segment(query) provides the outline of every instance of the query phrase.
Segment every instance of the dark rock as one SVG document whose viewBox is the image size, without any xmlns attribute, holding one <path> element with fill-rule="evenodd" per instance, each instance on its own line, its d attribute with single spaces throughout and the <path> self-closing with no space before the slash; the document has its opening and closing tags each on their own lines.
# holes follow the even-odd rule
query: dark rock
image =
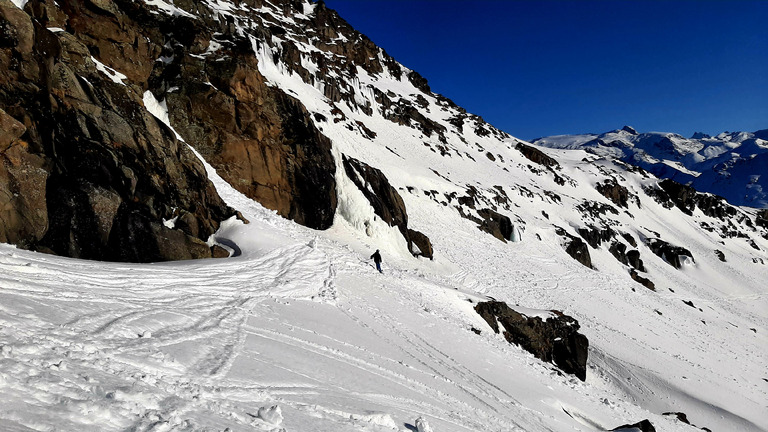
<svg viewBox="0 0 768 432">
<path fill-rule="evenodd" d="M 627 258 L 626 253 L 627 246 L 621 242 L 615 241 L 610 245 L 609 251 L 617 260 L 623 264 L 628 265 L 629 263 Z"/>
<path fill-rule="evenodd" d="M 534 147 L 518 142 L 516 149 L 522 153 L 526 158 L 536 163 L 544 166 L 549 167 L 559 168 L 560 166 L 558 162 L 553 158 L 547 155 L 540 150 Z"/>
<path fill-rule="evenodd" d="M 418 73 L 414 71 L 410 71 L 407 76 L 408 80 L 418 89 L 422 91 L 423 93 L 427 94 L 431 94 L 431 90 L 426 79 Z"/>
<path fill-rule="evenodd" d="M 756 225 L 768 228 L 768 209 L 764 209 L 757 212 L 755 221 Z"/>
<path fill-rule="evenodd" d="M 430 239 L 425 235 L 421 232 L 409 229 L 408 232 L 408 237 L 411 242 L 410 251 L 416 256 L 422 256 L 426 258 L 433 259 L 433 248 Z"/>
<path fill-rule="evenodd" d="M 442 124 L 438 123 L 423 115 L 421 111 L 407 100 L 402 98 L 396 101 L 392 101 L 387 95 L 378 90 L 374 89 L 374 93 L 376 100 L 381 107 L 384 118 L 397 124 L 417 128 L 427 136 L 432 136 L 432 134 L 436 134 L 442 143 L 446 143 L 446 139 L 445 134 L 448 130 Z"/>
<path fill-rule="evenodd" d="M 643 262 L 640 258 L 640 252 L 637 250 L 631 250 L 626 253 L 628 264 L 637 270 L 645 272 Z"/>
<path fill-rule="evenodd" d="M 416 256 L 424 256 L 433 259 L 433 251 L 431 243 L 428 237 L 422 233 L 408 228 L 408 217 L 404 202 L 395 188 L 391 186 L 387 178 L 381 171 L 353 158 L 342 155 L 343 166 L 346 174 L 364 195 L 374 209 L 375 214 L 379 216 L 383 221 L 391 226 L 396 226 L 406 240 L 409 250 Z"/>
<path fill-rule="evenodd" d="M 609 228 L 599 228 L 592 226 L 584 228 L 579 228 L 578 232 L 582 238 L 587 241 L 588 244 L 594 248 L 597 248 L 601 244 L 610 240 L 615 237 L 616 232 Z"/>
<path fill-rule="evenodd" d="M 687 414 L 680 412 L 666 412 L 661 415 L 672 417 L 674 417 L 678 420 L 686 424 L 691 424 L 687 418 Z"/>
<path fill-rule="evenodd" d="M 613 429 L 610 431 L 619 432 L 631 432 L 635 431 L 646 432 L 656 432 L 655 428 L 649 420 L 645 419 L 637 423 L 624 425 Z"/>
<path fill-rule="evenodd" d="M 479 227 L 481 230 L 490 234 L 500 240 L 505 241 L 511 240 L 514 228 L 510 218 L 487 208 L 485 209 L 478 210 L 478 215 L 482 218 L 482 222 L 480 222 Z"/>
<path fill-rule="evenodd" d="M 567 233 L 564 229 L 557 227 L 555 232 L 566 240 L 564 247 L 566 252 L 573 258 L 588 268 L 592 268 L 591 258 L 587 244 L 581 239 Z"/>
<path fill-rule="evenodd" d="M 519 346 L 543 361 L 553 363 L 564 372 L 575 375 L 583 382 L 586 378 L 586 364 L 588 353 L 588 339 L 578 332 L 579 328 L 578 322 L 573 318 L 553 310 L 555 316 L 543 320 L 539 317 L 528 317 L 510 308 L 506 303 L 495 301 L 477 303 L 475 309 L 491 327 L 496 333 L 500 333 L 499 322 L 503 327 L 503 335 L 508 342 Z"/>
<path fill-rule="evenodd" d="M 627 242 L 629 244 L 633 247 L 637 247 L 637 243 L 636 241 L 630 234 L 626 233 L 621 233 L 622 236 Z"/>
<path fill-rule="evenodd" d="M 695 308 L 695 307 L 692 301 L 683 301 L 683 303 L 693 308 Z"/>
<path fill-rule="evenodd" d="M 699 208 L 705 215 L 720 219 L 724 219 L 735 216 L 737 212 L 736 208 L 727 203 L 725 199 L 715 195 L 698 193 L 693 187 L 683 185 L 672 180 L 666 179 L 659 182 L 659 186 L 663 191 L 671 202 L 686 214 L 691 215 L 695 208 Z"/>
<path fill-rule="evenodd" d="M 577 205 L 576 208 L 578 210 L 584 215 L 589 216 L 593 218 L 598 219 L 603 215 L 610 214 L 618 215 L 619 211 L 611 205 L 603 203 L 587 200 Z"/>
<path fill-rule="evenodd" d="M 723 252 L 720 250 L 715 250 L 715 253 L 720 261 L 725 262 L 726 262 L 726 258 L 724 252 Z"/>
<path fill-rule="evenodd" d="M 569 255 L 582 264 L 587 267 L 592 268 L 591 258 L 589 252 L 587 245 L 580 239 L 574 237 L 568 245 L 565 250 Z"/>
<path fill-rule="evenodd" d="M 633 269 L 631 271 L 630 269 L 630 274 L 631 278 L 640 284 L 653 291 L 655 291 L 655 285 L 653 282 L 648 279 L 641 276 Z"/>
<path fill-rule="evenodd" d="M 610 179 L 602 183 L 598 183 L 596 186 L 596 190 L 615 204 L 620 207 L 628 208 L 628 203 L 630 196 L 630 194 L 627 188 L 621 185 L 614 179 Z"/>
<path fill-rule="evenodd" d="M 649 248 L 658 256 L 662 258 L 667 263 L 678 269 L 682 268 L 681 256 L 687 256 L 693 260 L 691 252 L 683 247 L 672 245 L 660 239 L 648 239 L 647 243 Z"/>
<path fill-rule="evenodd" d="M 161 68 L 161 61 L 154 72 L 156 85 L 173 85 L 179 89 L 166 96 L 171 121 L 178 132 L 205 157 L 223 178 L 239 191 L 281 215 L 311 228 L 326 229 L 332 224 L 337 202 L 335 182 L 335 164 L 331 151 L 331 143 L 314 125 L 310 114 L 298 100 L 276 88 L 267 86 L 265 78 L 259 73 L 256 60 L 251 54 L 232 52 L 225 58 L 213 59 L 201 65 L 195 57 L 185 57 L 186 67 L 179 69 L 169 66 Z M 198 74 L 208 76 L 213 86 L 200 83 Z"/>
<path fill-rule="evenodd" d="M 229 251 L 218 245 L 213 245 L 211 248 L 211 254 L 213 258 L 228 258 L 230 255 Z"/>
<path fill-rule="evenodd" d="M 408 218 L 404 202 L 395 188 L 391 186 L 385 175 L 379 170 L 353 158 L 343 155 L 342 160 L 346 174 L 365 196 L 373 207 L 375 213 L 385 222 L 391 226 L 397 226 L 403 235 L 407 237 L 407 228 Z"/>
<path fill-rule="evenodd" d="M 621 130 L 629 133 L 633 135 L 638 135 L 638 133 L 635 129 L 630 126 L 625 125 Z"/>
<path fill-rule="evenodd" d="M 237 217 L 235 218 L 239 220 L 245 224 L 250 224 L 250 221 L 246 218 L 244 217 L 240 211 L 236 211 L 235 216 Z"/>
<path fill-rule="evenodd" d="M 233 214 L 217 194 L 198 158 L 143 107 L 142 90 L 163 45 L 153 42 L 163 37 L 161 31 L 137 23 L 113 2 L 50 2 L 39 0 L 28 3 L 26 10 L 35 16 L 35 20 L 8 2 L 0 2 L 0 20 L 4 27 L 0 53 L 0 64 L 5 66 L 0 78 L 0 193 L 0 241 L 10 241 L 22 247 L 79 258 L 126 261 L 154 261 L 210 257 L 210 248 L 202 241 L 218 229 L 219 222 Z M 125 85 L 117 84 L 97 69 L 90 53 L 127 75 Z M 173 217 L 176 210 L 185 214 L 188 232 L 166 228 L 162 221 Z M 47 23 L 61 24 L 68 31 L 55 33 L 45 30 Z M 143 8 L 143 4 L 123 6 Z"/>
</svg>

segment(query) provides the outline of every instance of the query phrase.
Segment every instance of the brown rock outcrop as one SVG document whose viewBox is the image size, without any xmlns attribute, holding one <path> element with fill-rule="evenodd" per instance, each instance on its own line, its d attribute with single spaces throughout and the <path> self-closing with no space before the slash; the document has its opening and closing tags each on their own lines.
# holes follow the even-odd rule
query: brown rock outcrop
<svg viewBox="0 0 768 432">
<path fill-rule="evenodd" d="M 670 265 L 678 269 L 682 268 L 682 262 L 681 257 L 686 256 L 694 260 L 691 252 L 685 248 L 673 245 L 660 239 L 648 239 L 647 244 L 652 251 Z"/>
<path fill-rule="evenodd" d="M 539 149 L 529 145 L 524 144 L 519 142 L 516 146 L 516 149 L 522 153 L 526 158 L 538 164 L 542 165 L 546 167 L 550 167 L 559 168 L 559 163 L 553 158 L 547 155 Z"/>
<path fill-rule="evenodd" d="M 479 223 L 480 230 L 488 233 L 500 240 L 504 242 L 511 240 L 514 228 L 510 218 L 495 211 L 487 208 L 476 211 L 482 219 Z"/>
<path fill-rule="evenodd" d="M 591 258 L 588 245 L 583 240 L 568 233 L 563 229 L 559 227 L 556 227 L 556 233 L 564 239 L 564 248 L 566 253 L 583 265 L 589 268 L 593 268 L 592 265 Z"/>
<path fill-rule="evenodd" d="M 216 230 L 220 221 L 234 213 L 224 204 L 207 178 L 202 164 L 186 146 L 177 142 L 172 133 L 144 109 L 140 89 L 127 82 L 118 83 L 98 68 L 89 50 L 100 51 L 83 43 L 91 36 L 49 31 L 42 25 L 52 20 L 67 21 L 74 30 L 81 24 L 90 31 L 108 32 L 109 28 L 91 29 L 94 20 L 116 20 L 140 33 L 142 27 L 121 16 L 116 18 L 115 3 L 107 1 L 84 4 L 73 2 L 56 3 L 33 0 L 24 8 L 32 17 L 7 0 L 0 0 L 0 25 L 4 30 L 0 48 L 0 59 L 7 68 L 0 76 L 0 127 L 4 138 L 0 143 L 0 217 L 2 221 L 0 240 L 68 256 L 92 259 L 130 261 L 153 261 L 210 257 L 210 248 L 202 241 Z M 179 210 L 184 210 L 197 228 L 195 234 L 167 228 L 162 222 Z M 137 65 L 131 72 L 139 78 L 142 69 Z M 141 39 L 138 49 L 151 52 Z M 121 35 L 130 33 L 121 28 Z"/>
<path fill-rule="evenodd" d="M 574 375 L 584 382 L 586 378 L 586 365 L 589 343 L 587 338 L 582 334 L 578 333 L 580 326 L 574 318 L 552 310 L 555 316 L 543 320 L 539 317 L 528 317 L 512 309 L 504 302 L 492 301 L 479 303 L 474 308 L 497 334 L 501 331 L 498 324 L 503 327 L 503 335 L 508 342 L 519 346 L 543 361 L 553 363 L 560 369 L 567 373 Z"/>
<path fill-rule="evenodd" d="M 602 183 L 597 183 L 596 190 L 615 204 L 620 207 L 628 208 L 628 203 L 630 196 L 630 194 L 627 188 L 621 185 L 614 179 L 610 179 Z"/>
</svg>

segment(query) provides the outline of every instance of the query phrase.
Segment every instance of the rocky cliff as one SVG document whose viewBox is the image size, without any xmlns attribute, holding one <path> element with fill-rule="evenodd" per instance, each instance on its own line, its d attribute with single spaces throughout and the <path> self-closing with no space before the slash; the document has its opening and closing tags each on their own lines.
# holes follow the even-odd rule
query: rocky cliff
<svg viewBox="0 0 768 432">
<path fill-rule="evenodd" d="M 121 68 L 131 77 L 123 76 L 101 62 L 98 58 L 125 58 L 115 52 L 154 54 L 159 48 L 144 37 L 140 26 L 125 19 L 112 2 L 28 2 L 23 12 L 8 0 L 0 2 L 0 63 L 5 66 L 0 77 L 0 123 L 3 138 L 0 144 L 0 220 L 0 241 L 14 243 L 22 247 L 87 259 L 130 261 L 151 261 L 211 257 L 211 251 L 205 240 L 218 228 L 219 222 L 235 213 L 220 198 L 207 178 L 203 165 L 185 145 L 179 142 L 171 131 L 144 109 L 142 95 L 145 79 L 151 69 L 125 59 L 134 66 Z M 172 230 L 164 222 L 176 218 L 185 223 Z M 94 25 L 94 16 L 104 20 L 105 24 Z"/>
<path fill-rule="evenodd" d="M 183 139 L 198 150 L 237 189 L 283 215 L 310 227 L 322 229 L 331 225 L 335 211 L 334 163 L 328 139 L 317 131 L 302 104 L 284 92 L 268 86 L 256 68 L 257 60 L 248 40 L 232 32 L 227 23 L 204 2 L 176 2 L 194 13 L 163 14 L 144 2 L 125 1 L 29 1 L 22 11 L 8 0 L 0 2 L 2 34 L 0 52 L 6 71 L 0 79 L 0 150 L 3 162 L 0 173 L 0 203 L 3 209 L 0 241 L 68 256 L 95 259 L 141 261 L 210 257 L 205 241 L 233 211 L 222 202 L 206 176 L 203 166 L 184 142 L 145 109 L 142 96 L 149 90 L 170 109 L 172 123 Z"/>
</svg>

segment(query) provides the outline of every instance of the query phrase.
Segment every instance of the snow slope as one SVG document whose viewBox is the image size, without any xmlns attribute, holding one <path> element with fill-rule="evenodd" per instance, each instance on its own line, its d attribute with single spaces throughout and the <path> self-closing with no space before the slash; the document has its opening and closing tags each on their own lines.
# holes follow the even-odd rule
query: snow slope
<svg viewBox="0 0 768 432">
<path fill-rule="evenodd" d="M 662 206 L 646 193 L 659 179 L 628 169 L 624 164 L 577 149 L 540 149 L 559 163 L 559 169 L 545 169 L 524 157 L 516 148 L 519 141 L 468 115 L 456 126 L 460 109 L 385 70 L 373 75 L 358 67 L 354 75 L 338 76 L 352 93 L 349 102 L 334 104 L 324 96 L 324 82 L 308 83 L 276 60 L 274 46 L 252 39 L 261 72 L 271 84 L 297 97 L 314 116 L 316 126 L 332 140 L 337 164 L 345 153 L 383 171 L 402 196 L 409 212 L 409 226 L 428 234 L 435 248 L 435 260 L 413 259 L 397 229 L 378 221 L 370 205 L 340 168 L 336 170 L 339 206 L 333 228 L 320 232 L 297 226 L 239 194 L 207 168 L 221 196 L 252 223 L 229 220 L 211 240 L 236 254 L 230 259 L 142 265 L 80 261 L 33 253 L 0 244 L 0 422 L 5 431 L 205 430 L 258 431 L 602 431 L 648 419 L 661 431 L 697 431 L 666 412 L 684 412 L 694 425 L 716 431 L 768 431 L 768 366 L 763 348 L 768 340 L 768 238 L 736 217 L 723 221 L 695 211 L 692 216 Z M 591 345 L 586 382 L 559 372 L 496 335 L 472 308 L 489 297 L 504 301 L 531 315 L 555 309 L 577 318 Z M 580 265 L 564 252 L 556 226 L 573 235 L 588 223 L 610 227 L 635 239 L 656 292 L 635 283 L 604 245 L 590 250 L 594 269 Z M 477 224 L 459 215 L 455 201 L 474 187 L 478 206 L 492 207 L 509 216 L 523 235 L 519 242 L 503 242 L 478 230 Z M 376 100 L 375 89 L 416 106 L 427 119 L 445 128 L 444 136 L 388 119 L 386 109 Z M 587 203 L 613 204 L 593 187 L 615 178 L 637 198 L 626 209 L 594 217 L 580 209 Z M 658 237 L 691 250 L 695 260 L 677 270 L 651 252 L 644 239 Z M 314 10 L 309 5 L 288 19 L 266 6 L 258 12 L 266 18 L 298 22 Z M 702 229 L 702 223 L 741 230 L 746 237 L 725 237 Z M 368 257 L 377 248 L 384 257 L 384 274 L 377 273 Z M 167 123 L 162 104 L 146 96 L 145 105 Z M 234 6 L 221 0 L 212 3 L 221 15 L 233 14 Z M 179 14 L 166 2 L 152 1 L 167 13 Z M 314 52 L 311 43 L 296 40 L 304 54 Z M 308 54 L 301 59 L 306 70 L 316 70 Z M 754 219 L 753 209 L 738 209 L 740 216 Z M 249 25 L 234 21 L 247 36 Z"/>
<path fill-rule="evenodd" d="M 764 370 L 757 361 L 731 368 L 716 367 L 738 355 L 750 355 L 757 360 L 767 326 L 758 309 L 740 316 L 727 313 L 747 301 L 741 295 L 726 299 L 724 307 L 711 299 L 693 298 L 706 312 L 694 311 L 678 300 L 680 295 L 633 292 L 628 283 L 591 271 L 541 248 L 541 243 L 504 244 L 493 239 L 484 245 L 485 256 L 503 255 L 505 259 L 459 259 L 469 251 L 458 248 L 433 262 L 392 257 L 381 276 L 364 257 L 373 243 L 342 222 L 328 232 L 314 232 L 285 221 L 229 190 L 228 197 L 253 223 L 228 222 L 217 237 L 238 244 L 243 255 L 225 260 L 142 265 L 76 261 L 4 247 L 0 251 L 1 340 L 0 413 L 5 430 L 253 430 L 409 430 L 421 416 L 436 430 L 600 430 L 648 417 L 663 431 L 685 431 L 691 428 L 637 406 L 653 394 L 659 410 L 672 411 L 684 405 L 693 421 L 715 411 L 706 423 L 712 430 L 761 430 L 766 388 L 756 379 Z M 492 334 L 470 307 L 488 294 L 537 307 L 557 306 L 577 315 L 592 343 L 590 374 L 585 384 L 563 375 Z M 278 406 L 283 420 L 261 413 L 259 408 Z M 693 317 L 706 317 L 711 323 L 687 329 Z M 727 411 L 707 404 L 733 400 Z M 664 312 L 663 318 L 649 310 L 655 306 Z M 639 312 L 647 315 L 636 321 L 629 318 Z M 473 327 L 484 330 L 479 336 L 469 330 Z"/>
</svg>

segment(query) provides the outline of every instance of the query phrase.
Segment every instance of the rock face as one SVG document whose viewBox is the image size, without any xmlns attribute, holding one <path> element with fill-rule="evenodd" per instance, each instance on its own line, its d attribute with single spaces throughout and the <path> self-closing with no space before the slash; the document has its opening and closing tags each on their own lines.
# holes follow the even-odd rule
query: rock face
<svg viewBox="0 0 768 432">
<path fill-rule="evenodd" d="M 687 257 L 693 260 L 693 257 L 690 251 L 682 247 L 672 245 L 660 239 L 648 239 L 648 246 L 653 252 L 675 268 L 679 269 L 682 267 L 683 257 Z"/>
<path fill-rule="evenodd" d="M 550 167 L 559 168 L 559 163 L 553 158 L 547 155 L 540 150 L 532 146 L 527 145 L 522 143 L 518 143 L 515 148 L 520 151 L 525 157 L 534 162 L 538 164 L 542 165 L 546 167 Z"/>
<path fill-rule="evenodd" d="M 630 277 L 634 280 L 640 284 L 653 291 L 655 291 L 655 284 L 650 280 L 639 275 L 636 270 L 632 269 L 631 271 L 630 269 Z"/>
<path fill-rule="evenodd" d="M 409 250 L 415 255 L 433 258 L 433 251 L 431 243 L 427 236 L 417 231 L 408 228 L 408 218 L 404 201 L 395 188 L 391 186 L 385 175 L 379 170 L 353 158 L 343 155 L 342 160 L 345 172 L 366 198 L 373 208 L 375 213 L 385 222 L 391 226 L 396 226 L 406 240 Z"/>
<path fill-rule="evenodd" d="M 611 181 L 606 181 L 603 183 L 598 183 L 596 186 L 596 190 L 619 207 L 628 208 L 628 203 L 630 198 L 630 194 L 627 188 L 619 184 L 615 179 L 611 179 Z"/>
<path fill-rule="evenodd" d="M 553 311 L 554 316 L 543 320 L 539 317 L 528 317 L 510 308 L 506 303 L 495 301 L 478 303 L 474 308 L 497 334 L 503 330 L 503 335 L 509 343 L 518 345 L 538 358 L 546 362 L 552 362 L 559 368 L 565 372 L 574 375 L 584 382 L 586 378 L 586 364 L 588 353 L 588 339 L 582 334 L 578 333 L 579 325 L 575 319 L 559 312 Z M 502 325 L 504 329 L 499 329 L 498 322 Z"/>
<path fill-rule="evenodd" d="M 121 30 L 115 20 L 117 6 L 110 2 L 77 3 L 65 2 L 62 10 L 55 2 L 30 1 L 23 12 L 7 0 L 0 0 L 0 25 L 4 29 L 0 41 L 0 64 L 9 65 L 0 76 L 0 125 L 3 137 L 0 141 L 0 241 L 14 243 L 22 247 L 79 258 L 141 262 L 210 257 L 212 251 L 203 241 L 218 228 L 220 221 L 234 214 L 222 201 L 207 178 L 202 164 L 190 150 L 144 108 L 141 89 L 98 63 L 91 53 L 109 53 L 116 50 L 129 56 L 139 52 L 149 57 L 159 53 L 159 46 L 147 41 L 140 26 L 125 18 Z M 148 75 L 154 61 L 146 68 L 139 63 L 128 66 L 128 59 L 123 70 L 138 81 Z M 75 34 L 46 30 L 45 25 L 66 24 Z M 163 222 L 176 217 L 186 222 L 178 229 L 168 228 Z M 110 24 L 92 25 L 103 21 Z"/>
<path fill-rule="evenodd" d="M 593 268 L 588 245 L 581 239 L 569 234 L 563 229 L 559 227 L 555 229 L 557 234 L 564 238 L 564 249 L 571 257 L 583 265 L 589 268 Z"/>
<path fill-rule="evenodd" d="M 514 227 L 509 217 L 501 214 L 490 209 L 478 209 L 478 215 L 483 219 L 479 224 L 480 230 L 486 232 L 503 241 L 508 241 L 512 239 L 513 231 Z"/>
<path fill-rule="evenodd" d="M 619 432 L 623 431 L 628 432 L 636 431 L 645 432 L 656 432 L 655 428 L 649 420 L 645 419 L 637 423 L 629 425 L 629 424 L 617 427 L 611 430 L 612 431 Z"/>
<path fill-rule="evenodd" d="M 695 208 L 699 208 L 705 215 L 716 218 L 721 219 L 732 217 L 737 214 L 737 209 L 728 204 L 724 198 L 714 195 L 697 192 L 694 188 L 681 184 L 669 179 L 666 179 L 659 182 L 659 186 L 664 193 L 660 195 L 660 199 L 667 199 L 686 214 L 691 215 Z"/>
<path fill-rule="evenodd" d="M 210 162 L 221 176 L 241 192 L 281 215 L 311 228 L 326 229 L 332 224 L 336 208 L 335 167 L 330 141 L 317 130 L 304 106 L 296 99 L 273 87 L 268 87 L 258 69 L 256 60 L 252 52 L 237 50 L 237 46 L 220 52 L 220 56 L 196 57 L 195 42 L 187 46 L 174 45 L 177 49 L 165 55 L 184 58 L 182 67 L 174 64 L 156 68 L 152 82 L 160 89 L 177 88 L 166 97 L 172 120 L 178 132 Z M 200 81 L 199 74 L 207 77 L 213 85 L 206 85 Z"/>
<path fill-rule="evenodd" d="M 763 227 L 768 228 L 768 209 L 766 209 L 758 212 L 756 216 L 756 224 Z"/>
<path fill-rule="evenodd" d="M 601 228 L 593 226 L 589 226 L 587 227 L 578 229 L 579 234 L 588 244 L 594 248 L 599 247 L 602 243 L 610 241 L 617 234 L 610 227 L 603 227 Z"/>
</svg>

